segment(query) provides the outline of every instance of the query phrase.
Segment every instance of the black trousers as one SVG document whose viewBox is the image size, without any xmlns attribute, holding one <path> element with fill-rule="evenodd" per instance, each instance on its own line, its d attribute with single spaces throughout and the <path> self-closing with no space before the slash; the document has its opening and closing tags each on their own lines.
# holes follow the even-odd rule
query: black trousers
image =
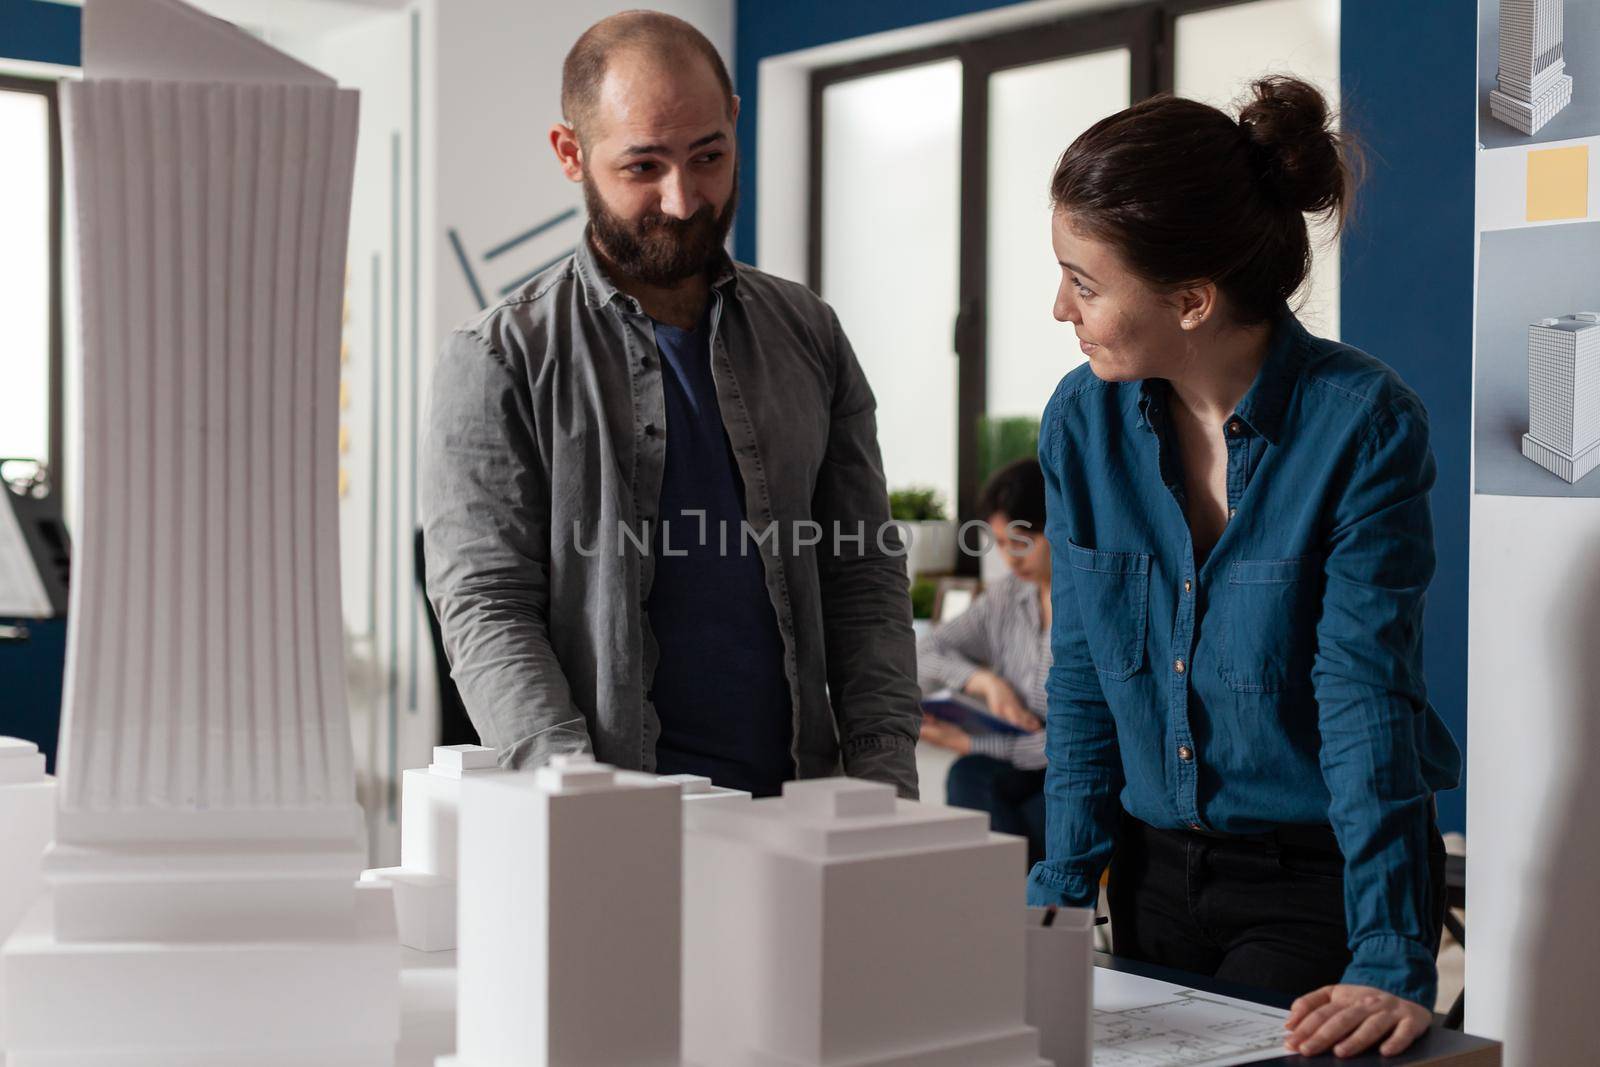
<svg viewBox="0 0 1600 1067">
<path fill-rule="evenodd" d="M 1338 981 L 1350 961 L 1344 908 L 1343 857 L 1329 827 L 1287 827 L 1257 835 L 1225 835 L 1154 828 L 1124 813 L 1117 837 L 1108 887 L 1114 954 L 1296 996 Z M 1432 949 L 1437 952 L 1446 906 L 1444 846 L 1436 826 L 1431 826 L 1429 857 Z"/>
</svg>

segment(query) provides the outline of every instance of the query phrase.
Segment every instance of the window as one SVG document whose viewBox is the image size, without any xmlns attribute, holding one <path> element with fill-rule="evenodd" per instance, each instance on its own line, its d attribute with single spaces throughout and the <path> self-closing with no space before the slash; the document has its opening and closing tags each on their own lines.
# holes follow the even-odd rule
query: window
<svg viewBox="0 0 1600 1067">
<path fill-rule="evenodd" d="M 61 160 L 55 82 L 0 76 L 0 233 L 0 460 L 24 460 L 46 465 L 58 473 L 61 456 L 61 293 L 60 272 Z M 19 476 L 26 464 L 13 463 L 3 472 L 7 478 Z"/>
<path fill-rule="evenodd" d="M 809 284 L 835 308 L 877 393 L 879 432 L 889 488 L 931 486 L 970 519 L 985 474 L 1028 445 L 1028 432 L 1060 378 L 1084 360 L 1069 332 L 1050 314 L 1059 274 L 1049 242 L 1047 178 L 1060 151 L 1093 122 L 1163 89 L 1227 106 L 1252 78 L 1271 72 L 1291 73 L 1317 84 L 1337 107 L 1339 0 L 1167 0 L 812 70 Z M 1302 315 L 1317 333 L 1337 337 L 1337 245 L 1319 239 L 1312 283 Z"/>
</svg>

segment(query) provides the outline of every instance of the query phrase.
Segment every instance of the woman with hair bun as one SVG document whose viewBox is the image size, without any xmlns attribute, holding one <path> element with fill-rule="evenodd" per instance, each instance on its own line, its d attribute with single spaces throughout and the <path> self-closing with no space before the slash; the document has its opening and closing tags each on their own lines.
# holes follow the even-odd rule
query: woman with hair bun
<svg viewBox="0 0 1600 1067">
<path fill-rule="evenodd" d="M 1030 903 L 1092 905 L 1106 863 L 1116 954 L 1297 995 L 1285 1045 L 1299 1054 L 1399 1053 L 1427 1029 L 1436 988 L 1445 860 L 1433 795 L 1459 783 L 1460 753 L 1426 696 L 1422 660 L 1423 606 L 1435 559 L 1428 494 L 1436 476 L 1423 404 L 1389 367 L 1364 352 L 1308 334 L 1289 307 L 1312 262 L 1307 214 L 1343 223 L 1351 209 L 1359 158 L 1314 87 L 1290 77 L 1257 80 L 1237 120 L 1201 102 L 1158 96 L 1098 122 L 1065 150 L 1052 179 L 1052 240 L 1062 273 L 1053 315 L 1073 325 L 1088 363 L 1064 378 L 1045 411 L 1040 444 L 1053 566 L 1052 664 L 1047 686 L 1046 858 L 1029 874 Z"/>
</svg>

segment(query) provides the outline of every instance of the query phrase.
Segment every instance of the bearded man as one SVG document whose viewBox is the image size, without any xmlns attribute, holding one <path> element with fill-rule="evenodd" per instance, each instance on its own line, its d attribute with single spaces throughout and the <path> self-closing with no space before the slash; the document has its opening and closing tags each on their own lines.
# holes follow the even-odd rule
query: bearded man
<svg viewBox="0 0 1600 1067">
<path fill-rule="evenodd" d="M 451 334 L 435 371 L 423 468 L 427 580 L 459 691 L 482 738 L 509 768 L 537 767 L 556 754 L 586 752 L 621 768 L 706 775 L 717 784 L 771 796 L 787 779 L 843 774 L 890 783 L 910 799 L 918 791 L 913 749 L 921 725 L 906 573 L 889 515 L 871 390 L 833 311 L 806 288 L 732 261 L 723 249 L 737 200 L 736 120 L 740 104 L 715 47 L 687 22 L 654 12 L 630 12 L 600 21 L 580 37 L 563 64 L 562 121 L 549 137 L 564 174 L 583 186 L 589 221 L 578 250 Z"/>
</svg>

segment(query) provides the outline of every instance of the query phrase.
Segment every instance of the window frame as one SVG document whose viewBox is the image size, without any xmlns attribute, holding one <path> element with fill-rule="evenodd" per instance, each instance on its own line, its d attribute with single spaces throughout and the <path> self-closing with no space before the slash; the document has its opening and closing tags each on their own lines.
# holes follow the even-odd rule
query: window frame
<svg viewBox="0 0 1600 1067">
<path fill-rule="evenodd" d="M 49 257 L 47 371 L 47 454 L 42 458 L 47 467 L 50 493 L 57 500 L 63 500 L 64 422 L 64 315 L 63 245 L 64 183 L 59 91 L 58 81 L 0 72 L 0 91 L 30 93 L 44 97 L 47 105 L 48 207 L 48 253 Z"/>
</svg>

